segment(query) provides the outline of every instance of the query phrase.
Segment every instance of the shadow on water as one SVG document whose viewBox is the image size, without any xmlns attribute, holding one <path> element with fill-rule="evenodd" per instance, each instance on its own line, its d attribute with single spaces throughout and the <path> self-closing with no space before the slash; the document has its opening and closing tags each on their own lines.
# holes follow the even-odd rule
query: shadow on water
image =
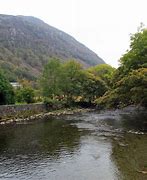
<svg viewBox="0 0 147 180">
<path fill-rule="evenodd" d="M 147 132 L 147 112 L 145 111 L 133 111 L 129 112 L 118 110 L 114 111 L 110 111 L 102 112 L 98 115 L 98 122 L 101 122 L 102 124 L 106 123 L 104 124 L 110 128 L 108 129 L 112 129 L 115 133 L 115 130 L 119 132 L 122 132 L 137 133 L 135 134 L 140 133 L 142 134 Z"/>
<path fill-rule="evenodd" d="M 147 112 L 141 113 L 133 112 L 135 113 L 129 114 L 122 114 L 121 118 L 122 124 L 122 126 L 126 128 L 132 130 L 130 131 L 134 131 L 147 132 Z"/>
</svg>

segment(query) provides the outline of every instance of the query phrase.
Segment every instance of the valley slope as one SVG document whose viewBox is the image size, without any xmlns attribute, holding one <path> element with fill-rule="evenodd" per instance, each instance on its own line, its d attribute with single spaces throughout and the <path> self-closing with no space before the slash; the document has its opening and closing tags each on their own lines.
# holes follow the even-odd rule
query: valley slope
<svg viewBox="0 0 147 180">
<path fill-rule="evenodd" d="M 4 15 L 0 15 L 0 66 L 10 81 L 13 81 L 19 78 L 24 78 L 32 80 L 37 78 L 41 71 L 42 71 L 43 67 L 51 57 L 56 57 L 61 59 L 65 61 L 69 59 L 74 59 L 78 61 L 87 67 L 99 64 L 104 64 L 105 62 L 98 56 L 95 53 L 79 42 L 71 36 L 45 23 L 41 20 L 37 18 L 28 16 L 18 16 Z"/>
</svg>

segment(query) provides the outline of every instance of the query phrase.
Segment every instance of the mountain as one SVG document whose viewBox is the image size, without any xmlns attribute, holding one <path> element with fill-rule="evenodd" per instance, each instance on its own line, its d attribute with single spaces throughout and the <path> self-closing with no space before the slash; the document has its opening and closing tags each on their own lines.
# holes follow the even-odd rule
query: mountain
<svg viewBox="0 0 147 180">
<path fill-rule="evenodd" d="M 7 77 L 12 81 L 18 78 L 26 78 L 32 80 L 36 78 L 40 73 L 42 71 L 43 67 L 51 57 L 56 57 L 61 59 L 64 61 L 70 59 L 75 59 L 86 66 L 91 66 L 99 64 L 104 64 L 105 62 L 93 52 L 85 46 L 77 41 L 71 36 L 45 23 L 41 20 L 37 18 L 28 16 L 18 16 L 4 15 L 0 15 L 0 66 L 4 71 Z"/>
</svg>

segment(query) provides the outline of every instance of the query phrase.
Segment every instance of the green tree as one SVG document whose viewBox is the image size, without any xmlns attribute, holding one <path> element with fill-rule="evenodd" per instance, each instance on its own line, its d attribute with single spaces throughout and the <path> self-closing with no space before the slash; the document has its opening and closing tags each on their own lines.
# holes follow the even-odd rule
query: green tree
<svg viewBox="0 0 147 180">
<path fill-rule="evenodd" d="M 45 67 L 41 80 L 41 84 L 43 88 L 43 93 L 45 97 L 49 98 L 51 98 L 46 101 L 50 103 L 54 102 L 50 99 L 57 99 L 61 96 L 63 97 L 67 104 L 71 104 L 71 103 L 76 101 L 78 97 L 82 97 L 80 99 L 85 100 L 83 101 L 93 102 L 95 98 L 96 98 L 103 95 L 106 91 L 107 90 L 107 86 L 105 82 L 99 77 L 91 73 L 90 73 L 82 68 L 81 64 L 73 60 L 70 60 L 62 64 L 58 60 L 54 59 L 52 59 Z"/>
<path fill-rule="evenodd" d="M 81 64 L 73 60 L 71 60 L 67 62 L 62 65 L 62 88 L 61 86 L 63 94 L 67 97 L 68 101 L 72 101 L 74 98 L 75 97 L 81 95 L 81 81 L 83 74 L 82 68 Z"/>
<path fill-rule="evenodd" d="M 115 70 L 116 69 L 111 66 L 107 64 L 99 64 L 101 65 L 94 66 L 89 68 L 88 71 L 89 72 L 95 75 L 96 76 L 100 77 L 107 85 L 108 86 L 112 85 L 111 84 L 111 80 L 113 75 L 115 71 Z"/>
<path fill-rule="evenodd" d="M 83 88 L 82 94 L 81 94 L 86 101 L 91 102 L 92 102 L 97 98 L 101 96 L 106 92 L 108 88 L 105 82 L 99 77 L 95 76 L 92 74 L 85 71 L 85 76 L 82 81 L 82 90 Z"/>
<path fill-rule="evenodd" d="M 32 88 L 28 86 L 29 87 L 23 87 L 19 89 L 16 90 L 16 96 L 17 102 L 24 103 L 22 102 L 29 103 L 33 103 L 34 101 L 34 90 Z"/>
<path fill-rule="evenodd" d="M 0 71 L 0 105 L 9 104 L 14 104 L 15 102 L 15 97 L 14 93 L 13 88 L 9 82 L 4 76 L 1 70 Z"/>
<path fill-rule="evenodd" d="M 33 103 L 35 100 L 35 90 L 33 90 L 37 87 L 35 87 L 35 83 L 31 81 L 29 81 L 26 79 L 22 79 L 20 80 L 19 81 L 20 87 L 15 90 L 16 98 L 17 102 L 24 103 Z"/>
<path fill-rule="evenodd" d="M 102 97 L 96 100 L 97 104 L 104 107 L 115 107 L 115 108 L 119 107 L 123 107 L 129 105 L 135 104 L 139 104 L 143 106 L 147 107 L 147 68 L 140 68 L 136 70 L 134 70 L 127 75 L 122 78 L 116 84 L 114 89 L 110 91 L 109 91 Z"/>
<path fill-rule="evenodd" d="M 128 105 L 131 104 L 139 104 L 147 106 L 147 68 L 141 68 L 139 69 L 135 70 L 129 73 L 129 75 L 123 78 L 118 82 L 117 83 L 117 93 L 119 97 L 121 103 Z"/>
<path fill-rule="evenodd" d="M 45 67 L 40 81 L 43 94 L 44 97 L 48 97 L 53 98 L 56 96 L 61 94 L 62 92 L 61 87 L 60 89 L 61 79 L 62 75 L 61 74 L 62 70 L 61 72 L 61 64 L 59 60 L 60 59 L 56 59 L 55 58 L 51 59 Z"/>
<path fill-rule="evenodd" d="M 113 80 L 112 81 L 113 85 L 112 89 L 107 92 L 104 96 L 98 99 L 97 98 L 97 103 L 100 105 L 112 107 L 117 107 L 126 106 L 132 104 L 139 104 L 145 106 L 147 106 L 147 29 L 144 29 L 140 28 L 137 33 L 131 36 L 130 49 L 123 56 L 120 60 L 120 66 L 115 72 L 113 76 Z"/>
<path fill-rule="evenodd" d="M 121 59 L 120 58 L 121 67 L 123 67 L 124 74 L 125 74 L 133 70 L 143 67 L 147 67 L 147 29 L 144 29 L 140 28 L 137 33 L 133 34 L 130 39 L 131 40 L 130 45 L 130 50 L 128 50 L 126 54 L 125 53 Z"/>
</svg>

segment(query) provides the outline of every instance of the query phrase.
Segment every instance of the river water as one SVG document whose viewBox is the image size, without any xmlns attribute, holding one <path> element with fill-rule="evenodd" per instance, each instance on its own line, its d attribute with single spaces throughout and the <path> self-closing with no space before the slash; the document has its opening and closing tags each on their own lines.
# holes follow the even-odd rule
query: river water
<svg viewBox="0 0 147 180">
<path fill-rule="evenodd" d="M 81 113 L 74 115 L 70 115 L 34 120 L 36 121 L 23 121 L 16 124 L 2 125 L 0 127 L 0 179 L 5 180 L 9 179 L 12 180 L 86 180 L 147 180 L 147 136 L 146 132 L 147 112 L 136 112 L 132 113 L 116 111 L 107 111 L 105 112 L 93 112 Z"/>
</svg>

